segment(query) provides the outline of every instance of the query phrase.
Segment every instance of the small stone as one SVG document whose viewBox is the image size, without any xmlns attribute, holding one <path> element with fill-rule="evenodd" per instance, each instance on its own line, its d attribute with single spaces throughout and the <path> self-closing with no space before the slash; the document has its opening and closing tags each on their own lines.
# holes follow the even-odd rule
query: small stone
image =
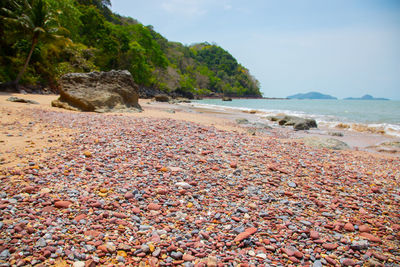
<svg viewBox="0 0 400 267">
<path fill-rule="evenodd" d="M 249 250 L 248 253 L 248 255 L 254 257 L 256 255 L 254 251 L 253 250 Z"/>
<path fill-rule="evenodd" d="M 150 248 L 147 244 L 143 244 L 141 247 L 141 250 L 145 253 L 146 253 L 150 252 Z"/>
<path fill-rule="evenodd" d="M 348 223 L 345 224 L 344 227 L 345 230 L 351 232 L 355 231 L 355 229 L 353 225 L 354 224 L 352 224 L 348 222 Z"/>
<path fill-rule="evenodd" d="M 371 230 L 371 228 L 367 225 L 363 224 L 365 225 L 360 225 L 359 228 L 359 232 L 370 232 Z"/>
<path fill-rule="evenodd" d="M 315 262 L 314 260 L 312 267 L 322 267 L 323 266 L 321 261 L 320 260 L 316 260 Z"/>
<path fill-rule="evenodd" d="M 359 250 L 368 249 L 369 245 L 368 241 L 366 240 L 361 240 L 359 241 L 353 241 L 350 247 L 354 250 Z"/>
<path fill-rule="evenodd" d="M 153 257 L 158 257 L 161 253 L 161 249 L 158 247 L 157 247 L 152 254 Z"/>
<path fill-rule="evenodd" d="M 175 186 L 179 188 L 180 187 L 186 189 L 188 189 L 192 187 L 189 183 L 183 182 L 179 182 L 175 183 Z"/>
<path fill-rule="evenodd" d="M 157 211 L 161 209 L 161 205 L 154 203 L 150 203 L 147 207 L 148 210 L 153 210 Z"/>
<path fill-rule="evenodd" d="M 256 255 L 256 257 L 264 260 L 267 258 L 267 255 L 263 253 L 260 253 Z"/>
<path fill-rule="evenodd" d="M 345 259 L 341 259 L 341 262 L 343 266 L 352 266 L 356 265 L 356 264 L 353 260 L 348 258 L 343 258 Z"/>
<path fill-rule="evenodd" d="M 132 192 L 129 192 L 125 193 L 124 197 L 127 199 L 133 199 L 134 197 L 133 193 Z"/>
<path fill-rule="evenodd" d="M 297 186 L 297 184 L 293 182 L 289 181 L 291 182 L 288 182 L 288 186 L 292 188 L 296 188 Z"/>
<path fill-rule="evenodd" d="M 234 238 L 234 242 L 240 242 L 245 239 L 249 237 L 251 235 L 257 232 L 257 228 L 251 227 L 253 228 L 248 228 L 243 232 L 237 235 L 235 239 Z"/>
<path fill-rule="evenodd" d="M 186 254 L 186 253 L 182 256 L 182 260 L 190 262 L 195 260 L 197 258 L 193 256 L 192 255 L 188 254 Z"/>
<path fill-rule="evenodd" d="M 8 249 L 3 250 L 0 254 L 0 259 L 6 261 L 4 260 L 8 260 L 8 259 L 11 255 Z"/>
<path fill-rule="evenodd" d="M 81 261 L 77 261 L 73 263 L 73 267 L 85 267 L 85 262 Z"/>
<path fill-rule="evenodd" d="M 56 201 L 54 204 L 55 207 L 60 208 L 68 208 L 72 203 L 69 201 Z"/>
<path fill-rule="evenodd" d="M 317 231 L 311 230 L 310 233 L 310 238 L 314 240 L 320 239 L 319 238 L 319 233 Z"/>
<path fill-rule="evenodd" d="M 45 239 L 42 238 L 40 239 L 36 242 L 37 247 L 38 246 L 39 247 L 43 247 L 47 246 L 47 243 Z"/>
<path fill-rule="evenodd" d="M 89 151 L 84 151 L 84 153 L 83 154 L 87 157 L 92 157 L 92 153 Z"/>
<path fill-rule="evenodd" d="M 207 267 L 216 267 L 217 265 L 217 257 L 213 256 L 208 256 L 207 261 Z"/>
<path fill-rule="evenodd" d="M 181 253 L 183 252 L 178 251 L 175 251 L 171 252 L 171 257 L 176 260 L 178 260 L 182 259 L 183 254 Z"/>
<path fill-rule="evenodd" d="M 337 244 L 331 243 L 325 243 L 321 246 L 327 250 L 335 250 L 338 246 Z"/>
<path fill-rule="evenodd" d="M 265 249 L 270 251 L 274 251 L 277 249 L 275 247 L 271 245 L 267 245 L 266 247 L 265 245 Z"/>
<path fill-rule="evenodd" d="M 303 220 L 302 220 L 299 222 L 307 226 L 311 226 L 313 224 L 311 222 Z"/>
<path fill-rule="evenodd" d="M 243 213 L 247 213 L 249 211 L 247 209 L 243 207 L 240 207 L 236 210 L 239 212 Z"/>
<path fill-rule="evenodd" d="M 363 233 L 360 233 L 360 236 L 367 239 L 368 240 L 372 242 L 382 243 L 381 242 L 383 241 L 378 237 L 373 235 L 365 232 L 361 232 Z"/>
</svg>

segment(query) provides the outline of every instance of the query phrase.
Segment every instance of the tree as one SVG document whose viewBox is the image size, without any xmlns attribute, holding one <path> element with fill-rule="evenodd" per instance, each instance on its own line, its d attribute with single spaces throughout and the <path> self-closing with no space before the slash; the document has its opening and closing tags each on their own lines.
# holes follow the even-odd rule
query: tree
<svg viewBox="0 0 400 267">
<path fill-rule="evenodd" d="M 25 61 L 24 65 L 18 74 L 14 82 L 15 87 L 18 89 L 19 82 L 25 71 L 30 61 L 33 51 L 40 40 L 45 41 L 63 40 L 67 43 L 67 39 L 59 33 L 67 32 L 67 30 L 59 26 L 55 16 L 48 8 L 44 0 L 19 0 L 21 1 L 11 0 L 9 9 L 3 8 L 3 10 L 6 14 L 4 20 L 17 29 L 19 34 L 21 34 L 30 40 L 30 50 Z"/>
</svg>

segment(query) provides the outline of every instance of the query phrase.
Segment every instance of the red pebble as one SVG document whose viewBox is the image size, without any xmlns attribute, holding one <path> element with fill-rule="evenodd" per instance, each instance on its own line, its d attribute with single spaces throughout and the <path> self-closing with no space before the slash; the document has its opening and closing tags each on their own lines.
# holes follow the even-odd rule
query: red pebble
<svg viewBox="0 0 400 267">
<path fill-rule="evenodd" d="M 312 230 L 311 229 L 310 234 L 311 239 L 312 239 L 316 240 L 319 239 L 319 233 L 316 231 Z"/>
<path fill-rule="evenodd" d="M 381 243 L 383 241 L 380 238 L 371 234 L 363 232 L 364 233 L 360 233 L 360 236 L 365 238 L 370 241 L 373 242 Z"/>
<path fill-rule="evenodd" d="M 234 238 L 234 242 L 240 242 L 256 232 L 257 232 L 257 228 L 251 227 L 252 228 L 248 228 L 243 232 L 237 235 L 235 239 Z"/>
<path fill-rule="evenodd" d="M 345 266 L 354 266 L 355 264 L 355 263 L 352 259 L 346 258 L 342 261 L 342 265 Z"/>
<path fill-rule="evenodd" d="M 362 232 L 370 232 L 371 230 L 369 226 L 367 225 L 363 225 L 359 226 L 359 231 Z"/>
<path fill-rule="evenodd" d="M 161 205 L 154 203 L 150 203 L 147 207 L 148 210 L 159 210 L 161 209 Z"/>
<path fill-rule="evenodd" d="M 331 243 L 325 243 L 321 246 L 327 250 L 335 250 L 338 246 L 337 244 Z"/>
<path fill-rule="evenodd" d="M 353 232 L 355 229 L 353 225 L 354 224 L 348 223 L 347 222 L 344 226 L 344 228 L 346 231 Z"/>
<path fill-rule="evenodd" d="M 69 201 L 58 201 L 54 203 L 55 207 L 60 208 L 68 208 L 72 203 Z"/>
</svg>

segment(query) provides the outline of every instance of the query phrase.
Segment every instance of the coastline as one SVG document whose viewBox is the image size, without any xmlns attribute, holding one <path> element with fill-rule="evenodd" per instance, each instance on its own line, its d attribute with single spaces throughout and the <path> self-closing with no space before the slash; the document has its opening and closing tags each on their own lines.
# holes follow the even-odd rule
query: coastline
<svg viewBox="0 0 400 267">
<path fill-rule="evenodd" d="M 317 129 L 312 129 L 305 131 L 296 131 L 289 127 L 280 126 L 259 115 L 259 111 L 248 109 L 238 109 L 227 107 L 219 107 L 215 108 L 210 106 L 198 105 L 195 103 L 180 103 L 176 104 L 157 102 L 150 99 L 139 99 L 139 104 L 143 107 L 143 112 L 139 113 L 121 113 L 121 115 L 131 116 L 139 118 L 142 117 L 183 120 L 217 128 L 217 129 L 237 132 L 260 136 L 273 137 L 285 140 L 300 141 L 304 138 L 313 137 L 317 137 L 323 139 L 333 138 L 344 142 L 349 145 L 349 151 L 355 151 L 368 152 L 377 155 L 400 157 L 400 147 L 396 146 L 392 147 L 383 147 L 379 144 L 386 143 L 400 142 L 400 138 L 374 132 L 368 132 L 366 128 L 360 132 L 345 128 L 332 127 L 323 123 L 319 125 Z M 0 95 L 0 103 L 4 114 L 8 107 L 17 110 L 20 115 L 23 109 L 27 107 L 64 112 L 72 112 L 67 110 L 51 107 L 51 101 L 59 97 L 56 95 L 47 95 L 4 93 Z M 39 105 L 34 105 L 19 103 L 13 103 L 5 100 L 11 96 L 15 96 L 39 102 Z M 241 119 L 245 119 L 249 123 L 237 123 Z M 114 113 L 105 113 L 105 115 L 116 114 Z"/>
</svg>

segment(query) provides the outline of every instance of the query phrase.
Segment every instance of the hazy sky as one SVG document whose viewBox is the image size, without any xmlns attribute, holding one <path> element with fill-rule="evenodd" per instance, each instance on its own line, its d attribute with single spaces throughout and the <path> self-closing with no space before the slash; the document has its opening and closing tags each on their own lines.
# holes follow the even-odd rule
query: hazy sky
<svg viewBox="0 0 400 267">
<path fill-rule="evenodd" d="M 400 0 L 145 0 L 112 0 L 112 10 L 117 13 L 135 18 L 145 25 L 153 25 L 155 30 L 171 41 L 176 41 L 186 44 L 196 43 L 205 41 L 218 44 L 228 51 L 260 81 L 262 91 L 266 97 L 285 97 L 292 94 L 317 91 L 341 98 L 351 96 L 356 97 L 368 94 L 378 97 L 387 97 L 393 99 L 400 99 Z"/>
</svg>

